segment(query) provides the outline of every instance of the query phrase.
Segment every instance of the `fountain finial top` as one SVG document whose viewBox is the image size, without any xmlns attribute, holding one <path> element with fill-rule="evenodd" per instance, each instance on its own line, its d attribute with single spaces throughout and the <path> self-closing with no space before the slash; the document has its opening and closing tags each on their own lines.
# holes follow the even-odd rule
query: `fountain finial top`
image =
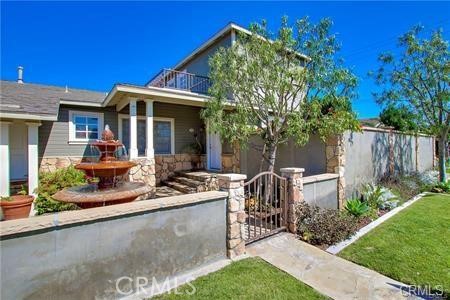
<svg viewBox="0 0 450 300">
<path fill-rule="evenodd" d="M 109 125 L 106 125 L 104 131 L 102 133 L 102 140 L 105 141 L 110 141 L 114 140 L 114 134 L 110 129 Z"/>
</svg>

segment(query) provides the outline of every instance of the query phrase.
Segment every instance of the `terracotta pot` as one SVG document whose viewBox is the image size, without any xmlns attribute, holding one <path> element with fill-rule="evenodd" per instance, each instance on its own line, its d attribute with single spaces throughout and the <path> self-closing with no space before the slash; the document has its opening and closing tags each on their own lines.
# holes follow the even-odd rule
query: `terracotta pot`
<svg viewBox="0 0 450 300">
<path fill-rule="evenodd" d="M 0 201 L 0 205 L 3 211 L 4 220 L 9 220 L 23 218 L 27 218 L 30 213 L 31 207 L 34 197 L 29 195 L 15 195 L 10 197 L 12 200 L 8 201 L 4 200 Z"/>
</svg>

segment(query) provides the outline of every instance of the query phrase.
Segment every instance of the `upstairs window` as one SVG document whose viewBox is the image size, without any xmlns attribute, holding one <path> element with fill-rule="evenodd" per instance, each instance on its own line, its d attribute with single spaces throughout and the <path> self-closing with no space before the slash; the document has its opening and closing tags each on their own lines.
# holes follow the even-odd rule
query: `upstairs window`
<svg viewBox="0 0 450 300">
<path fill-rule="evenodd" d="M 88 142 L 91 140 L 96 140 L 101 138 L 101 133 L 103 129 L 103 114 L 101 113 L 88 112 L 76 111 L 69 111 L 69 142 Z"/>
</svg>

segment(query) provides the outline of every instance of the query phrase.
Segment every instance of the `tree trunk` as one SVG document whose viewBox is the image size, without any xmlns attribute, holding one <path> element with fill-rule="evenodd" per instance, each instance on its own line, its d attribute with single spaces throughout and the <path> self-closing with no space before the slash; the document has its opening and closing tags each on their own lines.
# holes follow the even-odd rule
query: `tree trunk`
<svg viewBox="0 0 450 300">
<path fill-rule="evenodd" d="M 439 137 L 439 177 L 441 182 L 445 182 L 447 181 L 446 170 L 446 163 L 445 165 L 446 159 L 446 152 L 447 138 L 447 134 L 445 134 Z"/>
<path fill-rule="evenodd" d="M 277 145 L 274 143 L 270 143 L 267 145 L 269 157 L 268 160 L 269 164 L 268 169 L 269 172 L 274 172 L 275 163 L 276 159 Z"/>
</svg>

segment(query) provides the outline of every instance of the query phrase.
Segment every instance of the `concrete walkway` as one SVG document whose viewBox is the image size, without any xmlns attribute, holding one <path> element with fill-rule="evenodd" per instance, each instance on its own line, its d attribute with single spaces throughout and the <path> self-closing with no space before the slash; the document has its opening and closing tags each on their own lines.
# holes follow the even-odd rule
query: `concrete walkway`
<svg viewBox="0 0 450 300">
<path fill-rule="evenodd" d="M 299 240 L 292 234 L 286 233 L 282 233 L 247 246 L 247 253 L 252 256 L 258 256 L 275 266 L 284 271 L 317 290 L 319 292 L 336 300 L 365 299 L 414 299 L 417 297 L 411 296 L 405 296 L 406 291 L 402 292 L 400 288 L 406 285 L 371 270 L 330 254 L 306 243 Z"/>
</svg>

